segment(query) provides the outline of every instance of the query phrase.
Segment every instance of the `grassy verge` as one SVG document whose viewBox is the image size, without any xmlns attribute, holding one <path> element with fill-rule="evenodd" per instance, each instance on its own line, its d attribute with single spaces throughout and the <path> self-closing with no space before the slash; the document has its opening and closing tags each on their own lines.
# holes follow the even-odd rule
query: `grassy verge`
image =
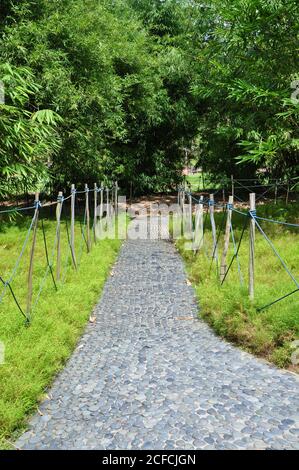
<svg viewBox="0 0 299 470">
<path fill-rule="evenodd" d="M 256 309 L 294 290 L 296 286 L 288 276 L 266 242 L 258 232 L 256 238 L 256 260 L 255 299 L 253 303 L 248 300 L 248 264 L 249 242 L 247 229 L 240 250 L 240 263 L 244 281 L 241 287 L 236 261 L 225 282 L 221 287 L 215 264 L 211 265 L 212 240 L 210 227 L 207 222 L 206 228 L 204 246 L 197 255 L 185 250 L 183 240 L 178 240 L 177 245 L 179 250 L 185 259 L 190 278 L 196 289 L 200 305 L 200 315 L 213 327 L 217 334 L 235 343 L 246 350 L 265 358 L 280 367 L 289 367 L 296 370 L 291 364 L 292 342 L 299 338 L 299 316 L 298 312 L 299 292 L 264 311 L 258 312 Z M 299 229 L 291 229 L 261 221 L 262 227 L 269 236 L 293 273 L 298 280 L 299 262 Z M 299 206 L 294 204 L 284 207 L 271 205 L 258 207 L 258 214 L 262 216 L 299 223 Z M 237 243 L 242 230 L 244 216 L 233 214 L 233 224 Z M 216 220 L 217 226 L 221 225 L 222 214 L 216 214 Z M 223 245 L 223 237 L 221 234 L 219 254 L 221 256 Z M 228 259 L 230 261 L 233 254 L 233 248 L 231 243 Z"/>
<path fill-rule="evenodd" d="M 38 402 L 55 375 L 62 367 L 70 355 L 83 331 L 92 309 L 98 299 L 111 266 L 115 260 L 121 244 L 120 240 L 100 240 L 93 248 L 90 254 L 87 255 L 85 246 L 81 244 L 80 224 L 76 222 L 76 250 L 80 259 L 80 266 L 78 272 L 74 272 L 68 252 L 66 229 L 62 230 L 62 271 L 64 282 L 58 283 L 58 292 L 54 290 L 53 283 L 49 275 L 40 299 L 33 312 L 31 326 L 24 326 L 24 319 L 14 303 L 11 295 L 7 292 L 0 306 L 0 339 L 5 347 L 5 363 L 0 365 L 0 448 L 10 447 L 8 441 L 13 439 L 16 434 L 22 430 L 27 415 L 35 410 Z M 26 216 L 13 223 L 1 223 L 0 242 L 0 274 L 6 280 L 18 256 L 30 221 Z M 33 305 L 37 297 L 39 285 L 46 267 L 42 230 L 38 229 L 38 234 L 34 270 L 34 288 Z M 29 246 L 26 250 L 17 275 L 12 285 L 22 308 L 26 306 L 26 279 L 28 270 Z M 44 222 L 50 252 L 55 236 L 55 222 L 48 217 Z"/>
<path fill-rule="evenodd" d="M 196 192 L 200 189 L 201 191 L 204 187 L 206 190 L 210 188 L 216 189 L 220 189 L 224 186 L 223 185 L 219 183 L 215 183 L 209 174 L 205 174 L 204 176 L 200 173 L 194 173 L 196 174 L 191 174 L 186 177 L 186 181 L 190 186 L 191 191 Z"/>
</svg>

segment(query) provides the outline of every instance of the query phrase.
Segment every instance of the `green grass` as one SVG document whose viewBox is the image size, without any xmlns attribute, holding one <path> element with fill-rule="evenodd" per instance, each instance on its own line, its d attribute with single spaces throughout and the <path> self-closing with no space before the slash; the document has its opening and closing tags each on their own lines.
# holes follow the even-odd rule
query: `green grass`
<svg viewBox="0 0 299 470">
<path fill-rule="evenodd" d="M 9 448 L 9 443 L 23 428 L 28 415 L 36 410 L 37 405 L 57 372 L 61 369 L 70 355 L 83 331 L 93 307 L 99 298 L 105 280 L 116 257 L 121 244 L 120 240 L 100 240 L 88 255 L 84 246 L 83 253 L 78 273 L 74 271 L 70 261 L 66 256 L 68 252 L 66 230 L 63 226 L 62 235 L 62 269 L 67 268 L 65 282 L 58 283 L 58 292 L 54 290 L 52 282 L 49 275 L 39 302 L 33 312 L 31 324 L 27 328 L 24 324 L 24 319 L 14 303 L 11 295 L 7 292 L 0 307 L 0 340 L 5 344 L 5 363 L 0 366 L 0 448 Z M 18 256 L 30 220 L 25 216 L 16 223 L 1 223 L 0 242 L 0 274 L 6 280 Z M 45 270 L 46 262 L 41 229 L 38 229 L 37 244 L 34 268 L 34 287 L 33 304 L 36 298 L 39 284 Z M 28 247 L 15 280 L 12 285 L 23 309 L 25 308 L 27 291 L 26 282 L 28 267 L 29 251 Z M 45 226 L 50 252 L 55 234 L 55 221 L 46 219 Z M 76 223 L 76 252 L 80 255 L 80 224 Z"/>
<path fill-rule="evenodd" d="M 207 172 L 204 176 L 204 180 L 201 173 L 197 173 L 195 174 L 187 175 L 186 180 L 188 184 L 189 182 L 191 191 L 196 192 L 199 190 L 203 190 L 203 188 L 208 189 L 221 189 L 223 186 L 223 184 L 213 182 L 212 178 Z"/>
<path fill-rule="evenodd" d="M 191 281 L 194 283 L 200 304 L 200 314 L 214 329 L 221 336 L 235 343 L 245 349 L 274 363 L 280 367 L 287 367 L 291 365 L 291 342 L 299 338 L 299 315 L 298 310 L 299 292 L 264 311 L 258 313 L 257 309 L 283 295 L 295 290 L 296 286 L 286 273 L 266 242 L 257 230 L 256 237 L 256 246 L 255 301 L 251 302 L 248 297 L 248 264 L 249 242 L 247 229 L 240 251 L 240 262 L 244 280 L 244 286 L 240 285 L 236 261 L 223 286 L 221 286 L 217 275 L 215 262 L 211 267 L 212 240 L 210 227 L 207 222 L 205 234 L 205 248 L 195 255 L 191 252 L 184 249 L 184 240 L 178 240 L 177 245 L 185 260 Z M 289 229 L 266 222 L 261 222 L 262 227 L 269 236 L 295 276 L 299 279 L 299 229 Z M 294 204 L 287 207 L 270 205 L 258 207 L 258 214 L 262 216 L 277 218 L 291 222 L 299 223 L 299 206 Z M 240 237 L 244 216 L 233 214 L 233 222 L 237 243 Z M 218 228 L 221 223 L 222 214 L 216 214 L 216 221 Z M 221 258 L 223 244 L 223 237 L 221 234 L 219 254 Z M 231 242 L 228 260 L 230 262 L 233 252 Z"/>
</svg>

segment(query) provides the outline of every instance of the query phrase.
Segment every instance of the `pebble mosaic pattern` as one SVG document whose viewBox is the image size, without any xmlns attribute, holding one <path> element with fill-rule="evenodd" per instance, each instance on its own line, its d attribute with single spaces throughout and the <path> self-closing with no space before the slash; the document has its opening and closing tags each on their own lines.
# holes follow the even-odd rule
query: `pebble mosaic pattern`
<svg viewBox="0 0 299 470">
<path fill-rule="evenodd" d="M 131 240 L 125 242 L 111 276 L 106 283 L 101 301 L 96 308 L 96 322 L 89 324 L 76 350 L 48 393 L 49 398 L 40 405 L 42 415 L 34 415 L 29 424 L 29 430 L 18 439 L 16 446 L 23 449 L 299 449 L 299 381 L 295 375 L 279 370 L 234 347 L 216 336 L 206 324 L 198 318 L 198 308 L 192 286 L 188 286 L 182 261 L 171 243 L 161 240 Z"/>
</svg>

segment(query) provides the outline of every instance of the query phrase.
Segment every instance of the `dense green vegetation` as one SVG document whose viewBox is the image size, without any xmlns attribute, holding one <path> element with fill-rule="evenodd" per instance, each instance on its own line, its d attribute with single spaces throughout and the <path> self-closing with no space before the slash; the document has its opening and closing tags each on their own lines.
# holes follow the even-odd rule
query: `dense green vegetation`
<svg viewBox="0 0 299 470">
<path fill-rule="evenodd" d="M 200 316 L 206 320 L 220 336 L 224 337 L 245 349 L 269 360 L 280 367 L 287 367 L 291 365 L 292 343 L 299 335 L 298 292 L 291 296 L 263 311 L 257 311 L 262 307 L 282 296 L 292 292 L 296 287 L 265 240 L 257 230 L 256 237 L 256 244 L 255 301 L 251 302 L 248 295 L 248 272 L 249 242 L 247 229 L 241 245 L 239 255 L 243 284 L 241 286 L 237 264 L 235 261 L 223 286 L 221 286 L 215 263 L 210 262 L 213 249 L 211 229 L 207 219 L 204 241 L 204 247 L 195 255 L 190 251 L 184 249 L 184 240 L 180 240 L 176 243 L 186 262 L 190 279 L 194 284 L 199 299 L 200 309 Z M 266 222 L 261 222 L 263 228 L 292 272 L 296 273 L 299 262 L 299 232 L 297 228 L 291 228 Z M 291 204 L 287 206 L 269 204 L 258 207 L 259 216 L 291 222 L 299 222 L 299 212 L 298 204 Z M 233 217 L 233 224 L 236 241 L 238 244 L 244 223 L 244 217 L 234 212 Z M 219 238 L 219 256 L 221 260 L 224 239 L 224 235 Z M 217 227 L 221 226 L 223 214 L 217 211 L 216 218 Z M 231 241 L 228 259 L 229 263 L 234 253 L 233 245 Z"/>
<path fill-rule="evenodd" d="M 0 448 L 9 446 L 7 439 L 25 425 L 25 416 L 36 409 L 37 403 L 42 397 L 53 377 L 62 367 L 74 348 L 97 301 L 111 266 L 116 258 L 121 241 L 107 239 L 98 241 L 90 254 L 86 254 L 86 247 L 82 242 L 80 223 L 77 219 L 76 228 L 76 245 L 77 259 L 81 260 L 78 272 L 72 269 L 64 220 L 61 240 L 62 262 L 62 276 L 56 293 L 50 276 L 48 276 L 37 305 L 36 303 L 39 287 L 45 272 L 46 262 L 42 231 L 40 227 L 37 233 L 37 241 L 33 282 L 34 290 L 32 320 L 29 328 L 24 325 L 24 319 L 8 291 L 0 305 L 1 320 L 0 327 L 0 337 L 5 346 L 5 363 L 0 366 Z M 1 225 L 0 240 L 1 274 L 7 279 L 20 252 L 20 241 L 24 240 L 28 228 L 29 218 L 23 217 L 15 222 Z M 12 284 L 15 293 L 23 309 L 26 304 L 29 246 L 25 252 L 16 277 Z M 49 248 L 52 247 L 56 231 L 56 221 L 43 213 L 44 226 Z M 55 262 L 53 268 L 55 274 Z"/>
<path fill-rule="evenodd" d="M 123 188 L 128 188 L 132 181 L 136 191 L 163 190 L 178 181 L 186 156 L 190 156 L 217 180 L 230 173 L 253 175 L 258 167 L 266 168 L 271 176 L 294 175 L 298 170 L 298 104 L 291 100 L 291 83 L 298 78 L 298 3 L 293 0 L 214 0 L 210 1 L 184 0 L 38 0 L 2 0 L 0 10 L 0 78 L 5 84 L 5 104 L 0 104 L 0 191 L 2 196 L 23 192 L 39 183 L 55 191 L 73 183 L 94 182 L 105 178 L 118 179 Z"/>
<path fill-rule="evenodd" d="M 40 188 L 52 194 L 60 190 L 69 191 L 69 185 L 117 180 L 124 191 L 133 186 L 135 193 L 170 190 L 182 179 L 182 170 L 189 159 L 206 174 L 205 188 L 218 188 L 220 182 L 231 176 L 253 178 L 261 168 L 267 178 L 289 178 L 299 175 L 298 101 L 290 98 L 299 75 L 298 52 L 299 26 L 299 2 L 292 0 L 0 0 L 0 99 L 3 85 L 5 101 L 0 100 L 0 200 Z M 72 351 L 94 304 L 121 242 L 104 240 L 99 243 L 90 257 L 83 256 L 79 274 L 69 269 L 65 286 L 54 293 L 49 277 L 33 323 L 27 330 L 11 296 L 6 296 L 1 304 L 0 338 L 6 345 L 7 362 L 0 369 L 0 447 L 4 439 L 22 426 L 25 414 L 33 410 L 45 387 Z M 183 250 L 183 241 L 178 242 L 199 293 L 202 314 L 219 334 L 281 366 L 290 365 L 291 341 L 299 335 L 298 311 L 293 296 L 268 310 L 257 314 L 256 308 L 291 290 L 291 283 L 269 251 L 261 237 L 257 237 L 256 301 L 249 303 L 247 291 L 248 240 L 246 235 L 240 254 L 245 286 L 239 287 L 236 265 L 222 289 L 204 249 L 196 256 Z M 20 251 L 20 242 L 25 236 L 28 221 L 27 216 L 6 222 L 1 219 L 0 246 L 2 277 L 6 279 Z M 267 232 L 292 269 L 299 264 L 298 232 L 269 224 Z M 298 207 L 294 204 L 281 213 L 280 205 L 259 207 L 259 214 L 286 218 L 291 222 L 298 222 Z M 34 296 L 45 266 L 42 236 L 39 230 L 34 279 Z M 29 255 L 27 251 L 14 289 L 23 306 L 26 298 L 26 277 Z M 45 223 L 49 245 L 54 237 L 55 223 L 50 217 Z M 240 236 L 241 219 L 234 215 L 236 240 Z M 196 190 L 199 184 L 198 174 L 188 178 L 192 188 Z M 211 250 L 211 234 L 207 226 L 206 249 Z M 65 254 L 67 242 L 65 233 L 62 241 Z M 79 240 L 80 226 L 77 222 L 76 232 Z M 221 215 L 217 214 L 218 227 Z"/>
</svg>

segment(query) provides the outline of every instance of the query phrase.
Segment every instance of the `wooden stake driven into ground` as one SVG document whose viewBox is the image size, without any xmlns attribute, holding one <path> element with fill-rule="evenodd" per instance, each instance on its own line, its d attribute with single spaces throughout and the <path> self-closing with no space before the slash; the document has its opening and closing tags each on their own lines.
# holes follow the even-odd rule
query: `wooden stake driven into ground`
<svg viewBox="0 0 299 470">
<path fill-rule="evenodd" d="M 115 185 L 115 213 L 117 216 L 118 212 L 118 183 L 116 180 Z"/>
<path fill-rule="evenodd" d="M 97 183 L 94 183 L 94 214 L 93 229 L 94 243 L 96 243 L 96 233 L 97 215 L 97 194 L 98 192 Z"/>
<path fill-rule="evenodd" d="M 222 282 L 225 276 L 227 269 L 227 256 L 229 247 L 230 237 L 231 226 L 232 216 L 232 208 L 230 208 L 233 204 L 233 196 L 229 196 L 229 204 L 227 212 L 227 217 L 225 233 L 224 242 L 224 247 L 222 255 L 220 271 L 220 281 Z"/>
<path fill-rule="evenodd" d="M 182 198 L 181 196 L 182 204 L 182 214 L 183 222 L 184 224 L 185 218 L 185 190 L 182 190 Z"/>
<path fill-rule="evenodd" d="M 100 203 L 100 216 L 102 219 L 103 215 L 103 206 L 104 190 L 104 184 L 105 183 L 101 182 L 101 186 Z"/>
<path fill-rule="evenodd" d="M 87 252 L 89 253 L 91 249 L 90 227 L 90 221 L 89 202 L 89 189 L 87 184 L 85 184 L 85 204 L 86 222 L 86 228 L 87 246 Z"/>
<path fill-rule="evenodd" d="M 39 211 L 39 194 L 37 191 L 35 194 L 35 206 L 36 206 L 34 215 L 33 230 L 32 246 L 31 246 L 29 266 L 28 277 L 27 305 L 26 313 L 28 321 L 30 319 L 32 302 L 33 286 L 33 272 L 34 258 L 36 243 L 37 229 L 38 225 Z"/>
<path fill-rule="evenodd" d="M 75 269 L 77 269 L 77 265 L 75 251 L 75 205 L 76 191 L 75 186 L 73 183 L 71 186 L 71 233 L 70 237 L 71 249 L 72 258 Z"/>
<path fill-rule="evenodd" d="M 63 204 L 62 200 L 63 196 L 63 192 L 60 191 L 58 194 L 56 212 L 57 226 L 56 230 L 57 236 L 57 246 L 56 267 L 56 278 L 58 282 L 60 280 L 61 264 L 61 222 L 62 204 Z"/>
<path fill-rule="evenodd" d="M 188 226 L 188 230 L 190 233 L 190 238 L 191 236 L 193 241 L 193 227 L 192 210 L 192 198 L 191 194 L 188 195 L 189 205 L 189 211 L 188 217 L 189 215 Z"/>
<path fill-rule="evenodd" d="M 112 217 L 112 213 L 114 205 L 114 182 L 112 183 L 111 194 L 111 205 L 110 210 L 111 208 L 110 213 Z"/>
<path fill-rule="evenodd" d="M 110 212 L 109 207 L 109 189 L 107 186 L 106 191 L 106 217 L 108 220 Z"/>
<path fill-rule="evenodd" d="M 217 239 L 216 229 L 216 225 L 214 215 L 214 194 L 210 194 L 209 210 L 210 216 L 211 225 L 213 242 L 212 258 L 216 260 L 217 262 L 218 258 Z"/>
<path fill-rule="evenodd" d="M 180 192 L 180 208 L 183 215 L 183 211 L 184 197 L 184 192 L 182 189 Z"/>
<path fill-rule="evenodd" d="M 198 205 L 196 213 L 195 228 L 194 251 L 198 251 L 202 246 L 203 245 L 204 225 L 203 227 L 204 221 L 203 222 L 204 214 L 204 207 L 203 203 L 204 197 L 200 195 L 200 201 Z"/>
<path fill-rule="evenodd" d="M 254 283 L 255 261 L 255 221 L 253 217 L 252 216 L 250 221 L 249 244 L 249 296 L 251 300 L 254 300 Z M 250 196 L 250 211 L 255 211 L 256 209 L 256 200 L 255 193 L 251 193 Z"/>
</svg>

